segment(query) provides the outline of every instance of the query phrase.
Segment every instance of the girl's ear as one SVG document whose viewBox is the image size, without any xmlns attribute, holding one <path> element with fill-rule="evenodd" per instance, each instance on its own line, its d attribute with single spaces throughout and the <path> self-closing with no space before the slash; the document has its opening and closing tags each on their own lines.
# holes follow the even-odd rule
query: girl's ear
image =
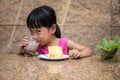
<svg viewBox="0 0 120 80">
<path fill-rule="evenodd" d="M 56 24 L 53 24 L 51 28 L 51 32 L 54 34 L 56 30 Z"/>
</svg>

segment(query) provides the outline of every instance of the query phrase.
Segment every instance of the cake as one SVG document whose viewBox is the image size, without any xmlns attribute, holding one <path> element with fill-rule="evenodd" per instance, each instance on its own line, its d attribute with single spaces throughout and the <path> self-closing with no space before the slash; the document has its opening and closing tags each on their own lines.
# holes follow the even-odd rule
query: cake
<svg viewBox="0 0 120 80">
<path fill-rule="evenodd" d="M 63 56 L 63 54 L 62 47 L 58 46 L 49 46 L 48 49 L 49 54 L 49 58 L 62 58 Z"/>
</svg>

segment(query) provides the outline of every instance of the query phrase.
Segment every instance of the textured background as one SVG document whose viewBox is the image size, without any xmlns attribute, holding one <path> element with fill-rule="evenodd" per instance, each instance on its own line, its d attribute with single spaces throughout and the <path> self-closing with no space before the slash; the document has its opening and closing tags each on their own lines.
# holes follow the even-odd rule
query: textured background
<svg viewBox="0 0 120 80">
<path fill-rule="evenodd" d="M 42 5 L 46 5 L 50 6 L 55 9 L 59 26 L 60 26 L 62 32 L 62 36 L 65 37 L 66 37 L 78 43 L 79 44 L 87 46 L 92 48 L 97 55 L 97 53 L 98 50 L 96 50 L 95 45 L 98 43 L 100 43 L 100 39 L 104 37 L 109 38 L 115 37 L 116 36 L 120 37 L 120 0 L 0 0 L 0 53 L 17 53 L 19 44 L 21 40 L 23 37 L 28 35 L 29 37 L 29 31 L 26 26 L 26 20 L 27 16 L 31 10 L 37 7 Z"/>
</svg>

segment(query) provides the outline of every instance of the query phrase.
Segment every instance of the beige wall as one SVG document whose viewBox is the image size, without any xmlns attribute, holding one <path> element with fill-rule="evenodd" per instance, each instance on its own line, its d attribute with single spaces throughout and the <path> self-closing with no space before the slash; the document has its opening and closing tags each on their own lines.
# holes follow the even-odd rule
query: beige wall
<svg viewBox="0 0 120 80">
<path fill-rule="evenodd" d="M 96 43 L 100 43 L 100 39 L 103 37 L 110 38 L 115 36 L 119 36 L 120 38 L 120 1 L 118 0 L 0 0 L 0 53 L 15 53 L 18 51 L 18 47 L 20 42 L 23 37 L 29 35 L 29 31 L 26 26 L 26 18 L 29 13 L 33 8 L 43 5 L 48 5 L 54 8 L 56 12 L 57 16 L 58 23 L 61 29 L 63 37 L 67 37 L 76 42 L 79 44 L 88 46 L 92 48 L 96 53 L 97 51 L 95 48 Z"/>
</svg>

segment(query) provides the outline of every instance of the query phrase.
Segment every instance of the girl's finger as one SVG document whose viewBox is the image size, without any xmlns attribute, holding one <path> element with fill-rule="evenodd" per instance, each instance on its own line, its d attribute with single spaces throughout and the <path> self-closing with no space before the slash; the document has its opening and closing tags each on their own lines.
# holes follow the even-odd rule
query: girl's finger
<svg viewBox="0 0 120 80">
<path fill-rule="evenodd" d="M 29 39 L 24 39 L 21 41 L 23 41 L 27 42 L 28 40 Z"/>
<path fill-rule="evenodd" d="M 21 47 L 24 46 L 28 45 L 28 42 L 21 42 L 20 45 Z"/>
<path fill-rule="evenodd" d="M 79 58 L 81 54 L 80 52 L 79 52 L 76 57 L 77 58 Z"/>
<path fill-rule="evenodd" d="M 72 51 L 70 49 L 69 54 L 69 56 L 72 57 Z"/>
<path fill-rule="evenodd" d="M 27 45 L 29 43 L 20 43 L 23 45 Z"/>
<path fill-rule="evenodd" d="M 75 54 L 73 51 L 71 57 L 74 58 Z"/>
<path fill-rule="evenodd" d="M 74 53 L 73 58 L 77 58 L 76 57 L 78 53 Z"/>
<path fill-rule="evenodd" d="M 28 40 L 28 37 L 24 37 L 22 40 L 22 41 L 27 40 Z"/>
<path fill-rule="evenodd" d="M 28 39 L 28 37 L 24 37 L 23 39 Z"/>
</svg>

